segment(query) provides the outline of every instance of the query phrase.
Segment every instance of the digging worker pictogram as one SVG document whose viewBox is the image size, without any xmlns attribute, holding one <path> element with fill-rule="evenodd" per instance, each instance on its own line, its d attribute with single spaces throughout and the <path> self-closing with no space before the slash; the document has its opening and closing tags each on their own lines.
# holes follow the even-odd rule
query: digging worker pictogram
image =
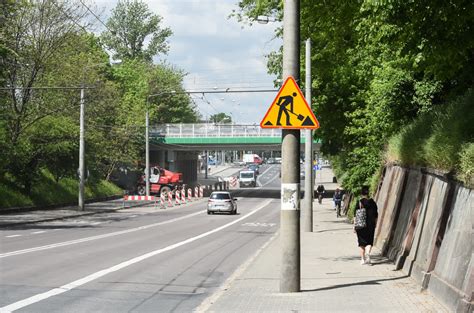
<svg viewBox="0 0 474 313">
<path fill-rule="evenodd" d="M 277 125 L 281 125 L 280 121 L 283 113 L 286 115 L 286 124 L 287 126 L 291 126 L 290 119 L 290 112 L 293 113 L 293 101 L 297 94 L 295 91 L 292 95 L 282 96 L 277 100 L 279 101 L 275 104 L 279 106 L 279 110 L 277 120 Z M 287 107 L 290 106 L 289 108 Z"/>
</svg>

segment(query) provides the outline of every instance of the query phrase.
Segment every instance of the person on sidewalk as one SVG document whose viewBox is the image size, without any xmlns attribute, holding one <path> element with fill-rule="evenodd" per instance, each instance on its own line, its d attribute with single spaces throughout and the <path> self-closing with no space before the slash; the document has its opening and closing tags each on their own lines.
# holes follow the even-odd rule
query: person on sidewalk
<svg viewBox="0 0 474 313">
<path fill-rule="evenodd" d="M 317 192 L 319 205 L 320 204 L 322 203 L 323 196 L 324 198 L 325 189 L 324 185 L 320 184 L 320 186 L 319 184 L 316 190 Z"/>
<path fill-rule="evenodd" d="M 341 209 L 342 195 L 342 191 L 338 188 L 336 188 L 335 193 L 334 191 L 333 199 L 336 212 L 337 216 L 338 219 L 341 215 L 340 213 Z"/>
<path fill-rule="evenodd" d="M 373 244 L 376 224 L 377 224 L 378 213 L 378 209 L 375 201 L 371 198 L 369 198 L 369 191 L 368 187 L 364 186 L 361 192 L 361 199 L 357 201 L 355 209 L 356 211 L 360 209 L 362 203 L 362 207 L 366 209 L 366 227 L 359 229 L 354 228 L 354 231 L 357 235 L 358 243 L 359 249 L 360 247 L 361 264 L 371 264 L 370 254 Z"/>
</svg>

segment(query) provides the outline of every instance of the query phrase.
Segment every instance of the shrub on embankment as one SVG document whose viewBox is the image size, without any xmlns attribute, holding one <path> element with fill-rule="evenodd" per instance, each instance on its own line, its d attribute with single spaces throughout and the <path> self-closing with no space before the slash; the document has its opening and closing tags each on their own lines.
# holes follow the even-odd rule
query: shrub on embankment
<svg viewBox="0 0 474 313">
<path fill-rule="evenodd" d="M 464 95 L 452 101 L 443 107 L 439 107 L 422 115 L 412 123 L 390 138 L 386 151 L 385 162 L 390 163 L 397 163 L 403 166 L 416 167 L 426 167 L 452 173 L 457 179 L 461 181 L 468 187 L 474 187 L 474 92 L 471 90 Z"/>
<path fill-rule="evenodd" d="M 70 204 L 77 203 L 78 193 L 78 180 L 73 178 L 63 178 L 57 181 L 50 172 L 46 170 L 42 170 L 40 176 L 33 185 L 30 193 L 26 194 L 23 189 L 12 179 L 7 177 L 0 181 L 0 210 L 13 207 L 47 206 L 51 205 Z M 85 199 L 92 199 L 108 197 L 122 194 L 122 190 L 110 182 L 103 180 L 91 180 L 86 183 L 85 194 Z"/>
</svg>

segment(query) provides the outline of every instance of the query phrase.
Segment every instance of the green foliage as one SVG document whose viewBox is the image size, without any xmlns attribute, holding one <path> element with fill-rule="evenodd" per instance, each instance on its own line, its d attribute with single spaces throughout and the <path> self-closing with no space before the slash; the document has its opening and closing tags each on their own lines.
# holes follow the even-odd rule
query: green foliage
<svg viewBox="0 0 474 313">
<path fill-rule="evenodd" d="M 210 116 L 209 120 L 213 123 L 232 123 L 232 118 L 228 115 L 226 113 L 222 113 L 222 112 Z"/>
<path fill-rule="evenodd" d="M 100 183 L 101 179 L 108 179 L 116 167 L 123 164 L 135 164 L 144 158 L 144 137 L 145 113 L 148 106 L 151 123 L 194 122 L 198 115 L 188 96 L 182 92 L 183 72 L 167 64 L 151 64 L 151 58 L 158 52 L 167 52 L 166 38 L 171 34 L 169 29 L 159 30 L 160 18 L 143 11 L 143 3 L 137 1 L 129 2 L 131 8 L 137 7 L 138 12 L 126 11 L 133 17 L 127 25 L 129 32 L 137 31 L 137 35 L 131 58 L 124 58 L 121 65 L 109 64 L 109 58 L 98 37 L 79 28 L 73 20 L 80 20 L 87 17 L 84 7 L 76 2 L 31 2 L 9 0 L 2 4 L 1 22 L 10 26 L 0 28 L 0 80 L 3 86 L 17 86 L 17 90 L 0 91 L 0 188 L 12 196 L 7 205 L 48 204 L 74 200 L 77 196 L 77 178 L 79 135 L 79 112 L 81 97 L 85 108 L 86 167 L 91 175 L 86 190 L 86 197 L 107 194 L 117 189 L 111 185 Z M 147 49 L 139 45 L 145 41 L 139 37 L 153 28 L 155 35 L 162 34 L 162 39 L 152 39 Z M 160 99 L 146 97 L 164 90 L 175 90 L 178 94 Z M 86 86 L 82 94 L 80 89 L 63 89 L 58 87 L 76 87 Z"/>
<path fill-rule="evenodd" d="M 459 154 L 460 158 L 459 157 L 458 177 L 466 186 L 470 188 L 474 188 L 474 143 L 470 143 L 465 145 Z"/>
<path fill-rule="evenodd" d="M 363 185 L 376 185 L 374 178 L 384 159 L 399 162 L 408 165 L 429 165 L 439 168 L 452 169 L 459 160 L 458 152 L 466 140 L 465 132 L 472 132 L 470 119 L 444 111 L 436 114 L 428 112 L 440 112 L 438 107 L 465 93 L 473 84 L 474 71 L 472 67 L 474 40 L 471 31 L 474 14 L 474 2 L 464 0 L 440 1 L 369 0 L 361 1 L 317 1 L 303 0 L 301 4 L 301 39 L 311 38 L 312 44 L 312 79 L 313 109 L 321 125 L 315 135 L 323 141 L 321 151 L 331 158 L 336 174 L 342 182 L 345 189 L 357 193 Z M 251 18 L 259 14 L 282 15 L 281 1 L 244 0 L 239 2 L 240 14 Z M 269 54 L 269 72 L 281 74 L 282 49 Z M 470 108 L 464 107 L 464 114 L 472 114 Z M 282 36 L 279 29 L 275 35 Z"/>
<path fill-rule="evenodd" d="M 162 18 L 158 15 L 152 13 L 147 4 L 140 0 L 121 0 L 113 10 L 112 15 L 107 22 L 107 31 L 104 32 L 101 37 L 106 47 L 114 51 L 114 58 L 123 60 L 128 59 L 136 59 L 151 62 L 154 56 L 160 53 L 165 53 L 169 50 L 167 39 L 172 33 L 171 29 L 167 28 L 162 29 L 160 25 Z M 145 42 L 147 42 L 147 46 L 145 49 Z"/>
<path fill-rule="evenodd" d="M 425 166 L 442 170 L 448 172 L 453 171 L 457 171 L 459 177 L 465 182 L 469 182 L 471 176 L 470 172 L 473 166 L 470 147 L 474 141 L 474 92 L 471 90 L 464 95 L 453 100 L 444 107 L 438 107 L 429 112 L 424 113 L 412 123 L 408 125 L 401 131 L 390 138 L 388 146 L 386 160 L 393 162 L 398 162 L 404 165 L 411 166 Z"/>
<path fill-rule="evenodd" d="M 17 189 L 13 183 L 7 179 L 0 182 L 0 194 L 5 195 L 9 197 L 0 197 L 0 211 L 2 208 L 32 206 L 44 206 L 56 204 L 63 204 L 76 203 L 78 195 L 78 180 L 75 178 L 66 178 L 57 182 L 54 176 L 48 170 L 43 169 L 37 179 L 36 184 L 32 187 L 32 191 L 30 196 L 25 195 L 21 190 Z M 90 199 L 117 195 L 121 195 L 123 191 L 111 183 L 103 180 L 99 180 L 86 183 L 85 198 Z"/>
</svg>

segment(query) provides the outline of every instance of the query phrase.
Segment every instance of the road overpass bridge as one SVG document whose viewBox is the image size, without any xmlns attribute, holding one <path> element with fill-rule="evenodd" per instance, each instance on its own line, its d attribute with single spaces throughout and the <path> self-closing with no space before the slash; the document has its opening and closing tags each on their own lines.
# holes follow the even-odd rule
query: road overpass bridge
<svg viewBox="0 0 474 313">
<path fill-rule="evenodd" d="M 256 153 L 263 157 L 281 156 L 281 129 L 262 129 L 258 124 L 222 124 L 200 123 L 198 124 L 168 124 L 155 126 L 150 129 L 150 161 L 173 171 L 182 172 L 186 182 L 191 183 L 197 180 L 197 173 L 202 169 L 204 161 L 202 156 L 208 153 L 216 158 L 218 162 L 227 163 L 241 160 L 244 153 Z M 319 151 L 320 141 L 314 139 L 313 146 L 313 151 Z M 305 138 L 303 130 L 301 136 L 301 151 L 304 151 Z"/>
<path fill-rule="evenodd" d="M 200 151 L 207 150 L 266 150 L 281 151 L 281 129 L 262 129 L 259 125 L 241 124 L 219 124 L 201 123 L 199 124 L 170 124 L 155 126 L 150 132 L 151 143 L 154 149 L 161 149 L 181 151 L 185 151 L 196 150 Z M 313 150 L 319 150 L 320 144 L 320 140 L 313 140 Z M 304 132 L 301 132 L 301 149 L 304 150 L 305 139 Z"/>
</svg>

